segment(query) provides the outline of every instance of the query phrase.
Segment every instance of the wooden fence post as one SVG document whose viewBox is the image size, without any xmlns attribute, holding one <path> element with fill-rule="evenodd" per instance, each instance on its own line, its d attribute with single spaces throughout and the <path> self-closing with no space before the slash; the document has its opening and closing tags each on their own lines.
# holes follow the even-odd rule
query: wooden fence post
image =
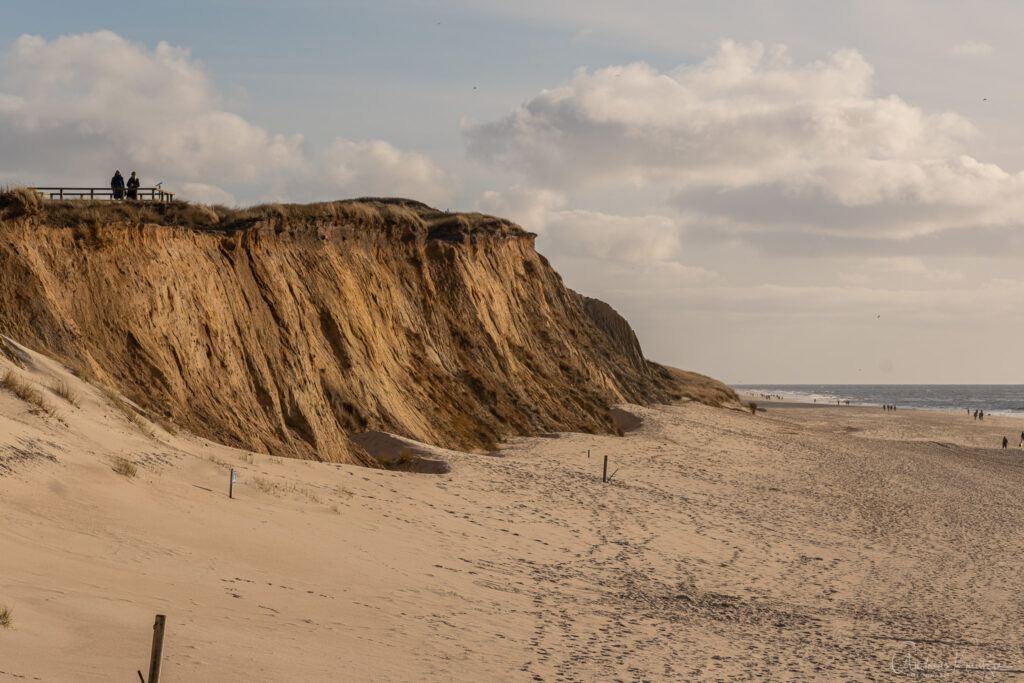
<svg viewBox="0 0 1024 683">
<path fill-rule="evenodd" d="M 147 683 L 158 683 L 162 656 L 162 648 L 166 616 L 158 613 L 155 620 L 151 654 L 151 659 L 148 679 Z"/>
<path fill-rule="evenodd" d="M 607 478 L 608 456 L 605 454 L 603 464 L 603 470 L 602 481 L 604 484 L 607 480 Z"/>
<path fill-rule="evenodd" d="M 229 494 L 229 499 L 233 498 L 233 485 L 235 481 L 236 477 L 236 471 L 232 469 L 230 473 Z"/>
</svg>

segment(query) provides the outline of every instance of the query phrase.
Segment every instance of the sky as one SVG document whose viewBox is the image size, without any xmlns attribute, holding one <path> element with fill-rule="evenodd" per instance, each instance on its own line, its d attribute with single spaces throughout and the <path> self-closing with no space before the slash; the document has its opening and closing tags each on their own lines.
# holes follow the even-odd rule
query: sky
<svg viewBox="0 0 1024 683">
<path fill-rule="evenodd" d="M 307 1 L 215 0 L 122 4 L 41 0 L 4 4 L 0 26 L 0 184 L 105 186 L 114 169 L 137 170 L 146 186 L 158 182 L 190 201 L 229 205 L 330 200 L 363 196 L 405 196 L 451 210 L 487 212 L 512 219 L 538 235 L 537 246 L 573 289 L 609 302 L 632 323 L 648 358 L 737 383 L 1024 383 L 1024 89 L 1019 88 L 1024 5 L 1007 1 L 642 0 L 533 0 Z"/>
</svg>

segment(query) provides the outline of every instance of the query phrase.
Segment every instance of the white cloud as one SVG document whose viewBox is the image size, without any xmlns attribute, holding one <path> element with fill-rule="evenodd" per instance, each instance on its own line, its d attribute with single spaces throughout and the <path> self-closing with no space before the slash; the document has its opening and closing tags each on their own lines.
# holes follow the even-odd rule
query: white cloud
<svg viewBox="0 0 1024 683">
<path fill-rule="evenodd" d="M 401 151 L 382 141 L 359 143 L 337 138 L 322 155 L 310 153 L 302 135 L 273 134 L 224 107 L 203 67 L 184 49 L 160 42 L 153 51 L 107 30 L 61 37 L 49 42 L 38 36 L 24 35 L 14 41 L 0 63 L 0 153 L 8 168 L 18 168 L 21 178 L 31 177 L 49 184 L 63 182 L 105 185 L 114 168 L 135 168 L 148 181 L 165 180 L 165 186 L 187 187 L 185 194 L 223 202 L 231 195 L 221 188 L 232 183 L 251 186 L 250 195 L 280 194 L 285 187 L 300 188 L 306 199 L 348 191 L 379 195 L 402 193 L 439 199 L 449 193 L 443 173 L 425 155 Z"/>
<path fill-rule="evenodd" d="M 696 289 L 715 289 L 726 286 L 726 279 L 713 270 L 700 266 L 688 265 L 673 261 L 660 261 L 638 262 L 619 259 L 600 259 L 587 255 L 577 256 L 564 256 L 559 260 L 571 270 L 587 269 L 595 280 L 603 281 L 604 290 L 616 296 L 629 293 L 642 297 L 647 296 L 652 300 L 672 301 L 671 295 L 665 297 L 666 293 Z M 594 283 L 587 287 L 587 291 L 600 291 L 601 287 Z"/>
<path fill-rule="evenodd" d="M 543 233 L 546 229 L 550 212 L 565 205 L 566 199 L 563 194 L 549 190 L 518 185 L 514 185 L 503 191 L 485 191 L 475 203 L 475 210 L 511 219 L 526 229 L 538 233 Z"/>
<path fill-rule="evenodd" d="M 430 203 L 443 202 L 453 194 L 453 181 L 425 155 L 415 152 L 401 150 L 385 141 L 353 142 L 336 138 L 325 152 L 323 160 L 323 181 L 329 186 L 348 193 L 352 196 L 379 196 L 383 191 L 390 195 L 409 197 Z"/>
<path fill-rule="evenodd" d="M 956 271 L 951 271 L 928 267 L 919 257 L 877 257 L 866 259 L 865 264 L 868 268 L 872 268 L 882 272 L 919 276 L 929 280 L 942 282 L 959 281 L 964 279 L 963 273 Z"/>
<path fill-rule="evenodd" d="M 984 42 L 968 41 L 953 46 L 950 51 L 952 55 L 961 56 L 985 56 L 993 54 L 994 50 L 992 46 Z"/>
<path fill-rule="evenodd" d="M 548 218 L 548 229 L 540 246 L 545 247 L 549 245 L 560 252 L 606 260 L 646 264 L 653 262 L 677 261 L 682 255 L 680 228 L 671 218 L 656 215 L 636 216 L 620 216 L 585 210 L 553 212 Z"/>
<path fill-rule="evenodd" d="M 306 165 L 301 136 L 274 135 L 234 114 L 221 109 L 204 70 L 190 59 L 189 51 L 161 42 L 152 52 L 111 32 L 100 32 L 64 37 L 48 42 L 37 36 L 24 36 L 14 41 L 3 62 L 2 87 L 14 105 L 4 107 L 0 124 L 10 145 L 17 136 L 16 150 L 45 147 L 50 140 L 58 141 L 74 160 L 98 151 L 102 172 L 110 165 L 139 167 L 152 176 L 156 173 L 186 178 L 204 178 L 221 182 L 256 181 L 273 170 L 294 171 Z M 62 150 L 52 150 L 43 160 L 59 155 Z"/>
<path fill-rule="evenodd" d="M 840 50 L 819 61 L 795 65 L 783 46 L 743 45 L 724 40 L 715 54 L 701 63 L 664 73 L 642 63 L 577 73 L 569 84 L 542 92 L 502 119 L 463 128 L 471 156 L 519 172 L 526 183 L 572 192 L 587 188 L 660 187 L 685 211 L 734 233 L 797 228 L 807 232 L 871 235 L 887 239 L 902 239 L 946 229 L 1020 224 L 1024 218 L 1024 177 L 978 161 L 963 151 L 977 132 L 967 119 L 952 113 L 928 113 L 892 95 L 880 97 L 873 92 L 873 69 L 857 51 Z"/>
<path fill-rule="evenodd" d="M 176 197 L 187 201 L 204 204 L 212 205 L 235 206 L 239 203 L 232 194 L 217 186 L 208 184 L 200 183 L 187 182 L 182 184 L 180 191 Z"/>
<path fill-rule="evenodd" d="M 779 317 L 780 321 L 799 319 L 857 319 L 872 323 L 877 320 L 890 324 L 898 320 L 900 324 L 951 323 L 1015 315 L 1014 295 L 1024 292 L 1024 282 L 1013 280 L 992 280 L 973 287 L 910 288 L 885 288 L 874 284 L 831 286 L 785 285 L 768 283 L 751 287 L 740 287 L 720 285 L 696 286 L 688 283 L 672 288 L 648 288 L 646 281 L 617 289 L 620 296 L 653 304 L 659 301 L 682 313 L 699 311 L 755 317 Z"/>
<path fill-rule="evenodd" d="M 907 276 L 914 279 L 921 279 L 932 282 L 957 282 L 965 279 L 964 273 L 957 271 L 951 271 L 929 267 L 918 257 L 906 256 L 908 257 L 875 257 L 864 259 L 856 273 L 839 273 L 838 277 L 841 281 L 852 284 L 879 284 L 879 280 L 888 276 Z"/>
</svg>

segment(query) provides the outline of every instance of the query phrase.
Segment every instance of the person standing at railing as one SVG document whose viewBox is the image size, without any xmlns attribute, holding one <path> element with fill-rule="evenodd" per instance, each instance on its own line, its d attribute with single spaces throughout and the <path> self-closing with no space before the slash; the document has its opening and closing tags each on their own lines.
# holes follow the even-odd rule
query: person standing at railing
<svg viewBox="0 0 1024 683">
<path fill-rule="evenodd" d="M 137 176 L 135 171 L 132 171 L 130 177 L 127 182 L 127 199 L 134 200 L 138 199 L 138 189 L 140 186 L 140 180 Z"/>
<path fill-rule="evenodd" d="M 119 170 L 117 170 L 111 180 L 111 187 L 113 194 L 113 199 L 119 200 L 124 198 L 124 192 L 125 184 L 124 179 Z"/>
</svg>

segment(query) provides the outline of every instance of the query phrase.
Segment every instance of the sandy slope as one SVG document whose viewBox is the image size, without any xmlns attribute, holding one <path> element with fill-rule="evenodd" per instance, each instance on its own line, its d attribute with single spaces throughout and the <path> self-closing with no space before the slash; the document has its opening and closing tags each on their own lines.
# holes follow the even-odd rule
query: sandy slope
<svg viewBox="0 0 1024 683">
<path fill-rule="evenodd" d="M 188 225 L 187 215 L 217 213 L 182 204 L 131 206 L 100 202 L 45 202 L 37 215 L 6 219 L 12 193 L 0 193 L 0 334 L 90 373 L 146 408 L 216 442 L 281 456 L 349 464 L 371 464 L 370 457 L 347 437 L 370 430 L 392 432 L 451 448 L 470 450 L 489 446 L 504 437 L 555 430 L 618 433 L 607 409 L 619 402 L 652 403 L 685 395 L 714 404 L 734 398 L 731 390 L 714 381 L 647 362 L 632 328 L 611 306 L 571 291 L 534 246 L 534 236 L 506 220 L 477 214 L 449 214 L 409 200 L 373 200 L 220 211 L 224 221 Z"/>
<path fill-rule="evenodd" d="M 73 386 L 83 405 L 75 409 L 50 393 L 61 419 L 33 416 L 16 397 L 0 391 L 0 604 L 13 607 L 14 627 L 0 631 L 0 681 L 132 681 L 147 664 L 154 613 L 168 615 L 163 681 L 506 680 L 887 680 L 913 662 L 977 664 L 983 657 L 1007 669 L 992 676 L 1008 680 L 1024 671 L 1022 576 L 1024 453 L 990 448 L 1021 430 L 1022 420 L 995 417 L 980 424 L 960 415 L 766 404 L 759 416 L 690 404 L 652 409 L 630 407 L 644 424 L 625 438 L 571 434 L 517 440 L 504 446 L 501 457 L 434 451 L 453 468 L 448 475 L 407 474 L 249 454 L 155 428 L 152 439 L 124 419 L 99 392 L 37 355 L 32 366 L 18 373 L 45 387 L 58 376 Z M 109 466 L 114 454 L 139 462 L 139 476 L 127 480 Z M 230 467 L 241 472 L 235 501 L 225 495 Z M 611 455 L 612 484 L 600 484 L 600 457 Z M 958 679 L 982 679 L 987 672 L 959 672 Z"/>
</svg>

